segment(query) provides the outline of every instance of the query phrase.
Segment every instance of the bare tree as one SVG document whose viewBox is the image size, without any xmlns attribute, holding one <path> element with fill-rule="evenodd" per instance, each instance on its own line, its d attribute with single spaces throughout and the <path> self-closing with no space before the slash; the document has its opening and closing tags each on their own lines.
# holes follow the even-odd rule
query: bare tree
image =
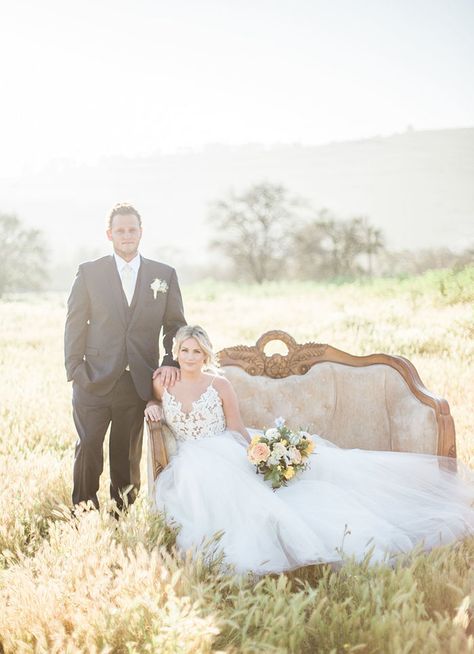
<svg viewBox="0 0 474 654">
<path fill-rule="evenodd" d="M 327 250 L 329 255 L 328 268 L 332 277 L 351 277 L 360 272 L 360 269 L 357 263 L 357 258 L 360 252 L 360 243 L 357 225 L 351 220 L 345 221 L 337 220 L 324 210 L 320 214 L 323 219 L 319 222 L 325 234 L 323 244 Z"/>
<path fill-rule="evenodd" d="M 292 233 L 295 221 L 297 207 L 302 206 L 302 201 L 289 197 L 289 193 L 283 186 L 269 183 L 262 183 L 253 186 L 241 195 L 231 194 L 228 200 L 213 202 L 210 219 L 218 234 L 210 245 L 223 252 L 232 263 L 238 276 L 251 278 L 258 283 L 279 277 L 285 272 L 290 254 Z"/>
<path fill-rule="evenodd" d="M 374 257 L 385 250 L 385 240 L 382 231 L 370 224 L 368 217 L 365 216 L 355 217 L 354 222 L 359 234 L 360 251 L 367 255 L 367 271 L 369 276 L 373 277 L 373 269 Z"/>
<path fill-rule="evenodd" d="M 371 276 L 373 269 L 373 259 L 384 247 L 383 237 L 381 231 L 373 227 L 366 217 L 357 217 L 347 220 L 339 220 L 329 209 L 321 209 L 315 219 L 303 225 L 295 232 L 293 240 L 294 246 L 294 259 L 298 277 L 321 278 L 353 277 L 364 273 L 365 267 L 361 265 L 361 255 L 368 255 L 368 272 Z"/>
<path fill-rule="evenodd" d="M 314 279 L 323 278 L 328 276 L 328 261 L 327 236 L 325 227 L 321 222 L 316 220 L 305 224 L 296 229 L 293 235 L 293 239 L 292 258 L 294 270 L 294 276 L 299 279 L 303 278 L 308 279 Z"/>
<path fill-rule="evenodd" d="M 8 291 L 17 290 L 37 289 L 41 288 L 47 278 L 47 274 L 45 270 L 46 248 L 41 231 L 33 229 L 25 229 L 16 215 L 12 214 L 0 214 L 0 239 L 2 254 L 0 258 L 0 298 Z"/>
</svg>

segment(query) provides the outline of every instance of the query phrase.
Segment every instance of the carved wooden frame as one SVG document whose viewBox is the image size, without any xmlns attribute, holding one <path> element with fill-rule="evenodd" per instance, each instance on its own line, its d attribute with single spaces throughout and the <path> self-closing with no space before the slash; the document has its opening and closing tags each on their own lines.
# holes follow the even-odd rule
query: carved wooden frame
<svg viewBox="0 0 474 654">
<path fill-rule="evenodd" d="M 447 401 L 429 391 L 422 382 L 414 365 L 404 357 L 379 353 L 363 356 L 355 356 L 326 344 L 310 342 L 299 345 L 292 336 L 281 330 L 272 330 L 262 334 L 254 346 L 238 345 L 223 349 L 217 355 L 221 367 L 238 366 L 249 374 L 277 378 L 284 378 L 290 375 L 304 375 L 315 365 L 325 362 L 331 362 L 356 367 L 384 364 L 394 368 L 403 378 L 414 396 L 434 410 L 438 428 L 438 455 L 456 458 L 455 426 Z M 153 468 L 155 479 L 168 462 L 168 458 L 160 423 L 152 423 L 148 421 Z M 264 350 L 270 341 L 282 341 L 286 346 L 289 353 L 267 355 Z"/>
<path fill-rule="evenodd" d="M 153 474 L 153 478 L 155 481 L 161 471 L 165 468 L 169 461 L 168 455 L 165 444 L 162 428 L 163 426 L 162 421 L 153 421 L 146 419 L 147 428 L 149 437 L 148 441 L 150 450 Z"/>
</svg>

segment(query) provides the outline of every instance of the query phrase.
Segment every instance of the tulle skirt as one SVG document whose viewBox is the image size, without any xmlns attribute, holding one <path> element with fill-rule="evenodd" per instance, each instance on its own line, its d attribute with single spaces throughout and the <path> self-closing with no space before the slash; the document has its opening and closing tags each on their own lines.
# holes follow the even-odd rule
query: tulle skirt
<svg viewBox="0 0 474 654">
<path fill-rule="evenodd" d="M 458 470 L 454 461 L 430 455 L 342 449 L 317 436 L 313 436 L 316 446 L 308 469 L 290 481 L 287 486 L 273 491 L 246 458 L 246 448 L 237 434 L 227 431 L 213 437 L 179 443 L 178 452 L 157 479 L 154 490 L 156 508 L 165 512 L 166 516 L 180 527 L 176 544 L 183 550 L 198 550 L 218 532 L 222 532 L 220 542 L 226 560 L 239 572 L 253 571 L 258 574 L 287 571 L 304 565 L 322 563 L 339 563 L 352 556 L 361 561 L 369 552 L 371 562 L 388 561 L 397 554 L 408 552 L 418 545 L 430 549 L 474 533 L 474 474 L 465 468 Z"/>
</svg>

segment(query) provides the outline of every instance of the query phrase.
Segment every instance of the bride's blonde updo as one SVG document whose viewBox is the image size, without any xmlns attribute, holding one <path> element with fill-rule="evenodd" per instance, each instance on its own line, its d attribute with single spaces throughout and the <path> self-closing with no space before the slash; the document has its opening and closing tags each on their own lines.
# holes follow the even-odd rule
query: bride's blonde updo
<svg viewBox="0 0 474 654">
<path fill-rule="evenodd" d="M 185 325 L 178 330 L 174 338 L 172 352 L 174 360 L 177 360 L 179 351 L 183 342 L 192 337 L 198 343 L 204 354 L 204 369 L 217 372 L 218 364 L 216 357 L 214 353 L 212 344 L 206 331 L 200 325 Z"/>
</svg>

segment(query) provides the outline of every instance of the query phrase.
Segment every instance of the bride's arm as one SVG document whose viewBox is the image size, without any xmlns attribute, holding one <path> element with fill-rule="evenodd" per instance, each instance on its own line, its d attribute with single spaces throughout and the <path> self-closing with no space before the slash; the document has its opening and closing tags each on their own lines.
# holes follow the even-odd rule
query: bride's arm
<svg viewBox="0 0 474 654">
<path fill-rule="evenodd" d="M 161 377 L 159 376 L 153 380 L 153 392 L 155 399 L 149 400 L 146 405 L 144 412 L 146 418 L 152 421 L 157 421 L 161 420 L 162 416 L 161 401 L 164 387 L 161 383 Z"/>
<path fill-rule="evenodd" d="M 250 437 L 243 423 L 240 413 L 237 396 L 229 380 L 221 377 L 215 379 L 214 384 L 220 395 L 222 400 L 226 423 L 226 426 L 228 430 L 237 432 L 241 434 L 247 442 L 250 442 Z"/>
</svg>

